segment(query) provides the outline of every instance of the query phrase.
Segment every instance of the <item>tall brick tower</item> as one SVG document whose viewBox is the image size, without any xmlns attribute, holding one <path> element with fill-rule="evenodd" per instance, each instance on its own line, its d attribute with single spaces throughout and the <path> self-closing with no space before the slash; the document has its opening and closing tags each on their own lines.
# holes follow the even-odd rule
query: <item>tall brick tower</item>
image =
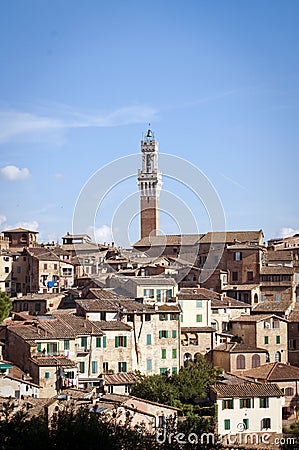
<svg viewBox="0 0 299 450">
<path fill-rule="evenodd" d="M 138 171 L 138 184 L 140 193 L 141 239 L 150 235 L 158 235 L 160 231 L 159 197 L 162 185 L 162 174 L 158 169 L 158 143 L 154 138 L 153 132 L 149 129 L 146 134 L 145 138 L 141 141 L 142 163 L 142 169 Z"/>
</svg>

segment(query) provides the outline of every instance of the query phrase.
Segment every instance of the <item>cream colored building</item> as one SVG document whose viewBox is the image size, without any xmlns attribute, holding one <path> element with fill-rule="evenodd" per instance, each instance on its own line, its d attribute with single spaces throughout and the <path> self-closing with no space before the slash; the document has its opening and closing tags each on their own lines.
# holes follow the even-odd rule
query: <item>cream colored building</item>
<svg viewBox="0 0 299 450">
<path fill-rule="evenodd" d="M 282 409 L 284 402 L 284 397 L 282 392 L 276 384 L 244 383 L 239 384 L 216 384 L 212 389 L 212 397 L 216 399 L 218 413 L 217 414 L 218 434 L 229 439 L 225 442 L 232 444 L 234 439 L 239 439 L 235 442 L 240 447 L 247 443 L 251 443 L 255 446 L 259 443 L 264 443 L 260 440 L 262 437 L 262 433 L 282 434 Z M 249 434 L 252 437 L 246 443 L 245 439 L 249 439 Z M 268 444 L 273 443 L 269 440 Z"/>
<path fill-rule="evenodd" d="M 2 250 L 0 253 L 0 291 L 5 292 L 9 294 L 11 293 L 12 271 L 12 263 L 13 259 L 10 252 L 6 251 L 7 250 Z"/>
</svg>

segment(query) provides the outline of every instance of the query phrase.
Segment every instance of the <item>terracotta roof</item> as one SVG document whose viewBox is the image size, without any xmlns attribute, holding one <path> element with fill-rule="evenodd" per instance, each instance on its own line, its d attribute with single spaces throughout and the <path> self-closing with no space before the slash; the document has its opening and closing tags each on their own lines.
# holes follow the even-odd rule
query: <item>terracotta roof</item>
<svg viewBox="0 0 299 450">
<path fill-rule="evenodd" d="M 269 275 L 284 274 L 288 274 L 292 275 L 294 272 L 294 268 L 292 267 L 282 266 L 276 265 L 278 266 L 263 266 L 260 271 L 260 274 L 263 275 Z"/>
<path fill-rule="evenodd" d="M 293 311 L 292 311 L 288 317 L 288 320 L 291 322 L 299 322 L 299 310 L 295 310 Z"/>
<path fill-rule="evenodd" d="M 267 353 L 267 349 L 266 351 L 265 349 L 247 345 L 245 344 L 233 342 L 234 343 L 225 343 L 221 344 L 214 348 L 214 350 L 219 351 L 233 353 Z"/>
<path fill-rule="evenodd" d="M 258 322 L 264 320 L 268 318 L 275 317 L 275 318 L 285 322 L 289 322 L 286 319 L 275 315 L 274 313 L 269 313 L 267 314 L 256 314 L 246 315 L 242 315 L 238 317 L 231 319 L 231 322 Z"/>
<path fill-rule="evenodd" d="M 153 236 L 149 237 L 145 237 L 136 242 L 132 247 L 152 247 L 159 246 L 163 247 L 168 246 L 193 245 L 198 244 L 200 240 L 204 235 L 202 234 L 184 234 L 180 235 L 169 235 Z"/>
<path fill-rule="evenodd" d="M 260 238 L 263 234 L 262 229 L 258 231 L 240 231 L 218 232 L 210 232 L 204 235 L 200 242 L 200 243 L 208 243 L 215 242 L 223 243 L 223 242 L 232 244 L 237 243 L 255 242 L 258 243 L 260 242 Z"/>
<path fill-rule="evenodd" d="M 241 384 L 217 384 L 211 388 L 217 393 L 217 398 L 237 398 L 260 397 L 282 397 L 283 394 L 279 387 L 275 384 L 269 383 L 266 384 L 262 383 L 261 384 L 255 383 L 245 383 Z"/>
<path fill-rule="evenodd" d="M 228 285 L 224 286 L 222 290 L 227 291 L 236 291 L 238 290 L 245 291 L 249 290 L 248 291 L 258 288 L 260 286 L 257 284 L 241 284 L 239 285 Z"/>
<path fill-rule="evenodd" d="M 226 297 L 226 296 L 220 299 L 212 299 L 211 306 L 213 308 L 252 308 L 252 305 L 235 299 L 231 297 Z"/>
<path fill-rule="evenodd" d="M 15 325 L 13 324 L 8 326 L 8 330 L 28 341 L 37 341 L 46 339 L 63 339 L 74 338 L 78 336 L 94 334 L 95 335 L 103 335 L 102 331 L 93 323 L 81 317 L 71 314 L 58 314 L 51 316 L 45 316 L 35 320 L 28 324 Z"/>
<path fill-rule="evenodd" d="M 8 233 L 19 232 L 17 233 L 22 232 L 27 232 L 25 233 L 29 232 L 34 234 L 38 234 L 40 232 L 36 231 L 30 230 L 19 227 L 20 228 L 5 230 L 4 229 L 3 233 Z"/>
<path fill-rule="evenodd" d="M 249 377 L 262 380 L 273 381 L 290 381 L 299 380 L 299 367 L 288 364 L 286 364 L 279 362 L 275 362 L 271 363 L 265 364 L 256 368 L 243 371 L 243 375 Z"/>
<path fill-rule="evenodd" d="M 194 333 L 211 332 L 216 332 L 216 331 L 213 327 L 209 327 L 207 326 L 205 327 L 181 327 L 181 332 L 183 333 L 187 332 Z"/>
<path fill-rule="evenodd" d="M 166 304 L 166 303 L 158 306 L 157 310 L 160 312 L 169 312 L 180 313 L 181 311 L 180 306 L 177 304 Z"/>
<path fill-rule="evenodd" d="M 43 356 L 39 356 L 37 357 L 33 357 L 29 359 L 34 363 L 39 366 L 60 366 L 75 367 L 76 363 L 65 357 L 57 357 L 51 356 L 53 357 Z"/>
<path fill-rule="evenodd" d="M 75 301 L 81 308 L 88 312 L 117 312 L 121 311 L 125 313 L 136 312 L 154 312 L 154 307 L 146 304 L 144 304 L 132 299 L 128 299 L 124 297 L 119 297 L 111 300 L 105 299 L 81 299 Z"/>
<path fill-rule="evenodd" d="M 127 298 L 123 296 L 119 294 L 118 294 L 110 288 L 111 289 L 95 288 L 90 288 L 88 292 L 88 294 L 92 294 L 95 298 L 100 299 L 120 299 Z"/>
<path fill-rule="evenodd" d="M 252 313 L 260 312 L 258 313 L 267 312 L 271 312 L 275 313 L 276 312 L 285 313 L 287 309 L 291 306 L 292 302 L 291 300 L 289 301 L 278 301 L 280 302 L 272 301 L 267 301 L 261 302 L 252 308 Z"/>
<path fill-rule="evenodd" d="M 265 257 L 267 261 L 292 261 L 293 259 L 293 254 L 291 250 L 285 249 L 287 250 L 268 250 Z"/>
<path fill-rule="evenodd" d="M 45 247 L 34 247 L 32 248 L 27 248 L 27 252 L 34 257 L 42 261 L 53 261 L 57 262 L 61 261 L 59 257 L 54 253 Z"/>
<path fill-rule="evenodd" d="M 114 385 L 131 384 L 135 384 L 137 380 L 136 374 L 132 373 L 118 373 L 116 374 L 104 374 L 103 377 L 104 380 L 106 385 Z"/>
<path fill-rule="evenodd" d="M 257 251 L 262 250 L 266 251 L 266 247 L 263 245 L 258 245 L 256 242 L 252 243 L 244 242 L 246 243 L 240 243 L 229 245 L 227 246 L 227 250 L 231 250 L 235 251 L 240 250 L 253 250 Z"/>
<path fill-rule="evenodd" d="M 202 288 L 181 288 L 177 295 L 177 298 L 180 299 L 184 300 L 193 299 L 199 300 L 220 299 L 222 296 L 218 293 L 214 291 L 208 289 Z"/>
<path fill-rule="evenodd" d="M 124 322 L 118 320 L 115 320 L 111 321 L 92 321 L 92 324 L 96 325 L 96 327 L 104 331 L 115 331 L 113 330 L 122 331 L 130 331 L 132 330 L 131 326 Z"/>
</svg>

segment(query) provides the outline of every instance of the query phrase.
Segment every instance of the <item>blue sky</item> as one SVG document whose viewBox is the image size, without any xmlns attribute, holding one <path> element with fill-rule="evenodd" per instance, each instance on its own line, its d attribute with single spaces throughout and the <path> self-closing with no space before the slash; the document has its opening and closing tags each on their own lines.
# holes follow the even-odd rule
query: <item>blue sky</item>
<svg viewBox="0 0 299 450">
<path fill-rule="evenodd" d="M 97 170 L 115 160 L 140 151 L 140 140 L 150 121 L 161 152 L 184 158 L 203 172 L 217 191 L 222 203 L 228 230 L 263 229 L 266 239 L 299 231 L 298 201 L 296 179 L 298 169 L 299 41 L 299 3 L 295 1 L 256 0 L 204 1 L 103 1 L 15 0 L 0 2 L 0 183 L 2 195 L 0 214 L 1 230 L 19 225 L 38 229 L 41 240 L 56 240 L 72 228 L 72 219 L 76 201 L 84 185 Z M 132 176 L 109 192 L 102 204 L 89 231 L 96 230 L 96 236 L 103 241 L 111 240 L 109 228 L 127 228 L 127 223 L 113 222 L 117 210 L 131 195 L 137 213 L 138 201 L 136 178 Z M 196 227 L 178 210 L 178 216 L 183 216 L 178 229 L 174 219 L 162 214 L 162 226 L 164 233 L 204 231 L 211 229 L 209 214 L 195 195 L 182 183 L 176 183 L 165 176 L 163 188 L 178 196 L 195 218 Z M 140 234 L 136 216 L 129 228 L 130 241 L 135 242 Z M 138 164 L 134 163 L 130 175 L 138 170 Z M 161 207 L 167 211 L 167 197 Z M 182 174 L 182 180 L 188 180 L 188 174 Z M 167 166 L 162 170 L 167 176 Z"/>
</svg>

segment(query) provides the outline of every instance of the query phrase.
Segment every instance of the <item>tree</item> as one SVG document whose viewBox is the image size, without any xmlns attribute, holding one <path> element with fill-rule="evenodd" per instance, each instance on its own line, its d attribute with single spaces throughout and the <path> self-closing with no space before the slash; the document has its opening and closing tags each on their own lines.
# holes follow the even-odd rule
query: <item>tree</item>
<svg viewBox="0 0 299 450">
<path fill-rule="evenodd" d="M 6 319 L 9 315 L 12 308 L 12 302 L 11 300 L 6 293 L 7 292 L 1 292 L 0 290 L 0 323 L 2 323 L 4 319 Z"/>
<path fill-rule="evenodd" d="M 146 376 L 139 373 L 137 375 L 138 380 L 136 384 L 132 387 L 131 394 L 137 397 L 156 402 L 173 406 L 175 401 L 178 399 L 179 394 L 176 386 L 172 383 L 172 379 L 170 379 L 165 375 L 158 375 Z"/>
<path fill-rule="evenodd" d="M 185 403 L 194 403 L 194 400 L 207 397 L 209 393 L 209 389 L 210 385 L 214 384 L 217 378 L 217 370 L 215 370 L 211 363 L 207 362 L 203 355 L 198 355 L 195 362 L 190 362 L 180 370 L 173 380 L 179 393 L 179 400 Z"/>
</svg>

